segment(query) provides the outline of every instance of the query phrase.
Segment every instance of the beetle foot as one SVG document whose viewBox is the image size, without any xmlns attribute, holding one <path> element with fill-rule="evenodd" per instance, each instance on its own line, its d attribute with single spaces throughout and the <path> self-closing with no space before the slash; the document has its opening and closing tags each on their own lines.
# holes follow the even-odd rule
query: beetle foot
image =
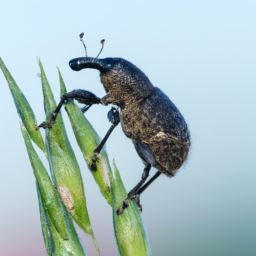
<svg viewBox="0 0 256 256">
<path fill-rule="evenodd" d="M 118 208 L 116 212 L 118 216 L 119 215 L 122 214 L 124 210 L 128 207 L 131 201 L 132 200 L 128 197 L 129 198 L 126 198 L 123 202 L 122 206 Z"/>
<path fill-rule="evenodd" d="M 118 216 L 119 215 L 122 214 L 124 211 L 129 205 L 131 201 L 133 199 L 134 199 L 137 205 L 140 212 L 141 214 L 142 212 L 142 205 L 140 203 L 140 195 L 136 194 L 138 195 L 136 195 L 133 197 L 132 198 L 132 199 L 130 197 L 126 198 L 123 202 L 122 206 L 118 208 L 116 212 Z"/>
<path fill-rule="evenodd" d="M 36 127 L 36 130 L 39 130 L 41 128 L 45 129 L 47 128 L 51 128 L 52 126 L 52 125 L 56 119 L 57 115 L 56 113 L 53 113 L 48 121 L 45 121 Z"/>
<path fill-rule="evenodd" d="M 116 212 L 118 214 L 116 215 L 121 215 L 123 212 L 125 208 L 124 209 L 122 205 L 121 207 L 118 208 Z"/>
<path fill-rule="evenodd" d="M 140 203 L 140 195 L 137 194 L 134 198 L 134 199 L 137 204 L 138 208 L 140 212 L 141 213 L 142 213 L 142 209 L 143 211 L 142 206 Z"/>
<path fill-rule="evenodd" d="M 92 158 L 92 165 L 91 163 L 90 170 L 92 171 L 96 171 L 97 170 L 96 163 L 99 162 L 99 157 L 95 154 Z"/>
<path fill-rule="evenodd" d="M 123 212 L 129 205 L 126 205 L 123 201 L 123 205 L 117 209 L 116 213 L 118 214 L 116 215 L 121 215 Z"/>
</svg>

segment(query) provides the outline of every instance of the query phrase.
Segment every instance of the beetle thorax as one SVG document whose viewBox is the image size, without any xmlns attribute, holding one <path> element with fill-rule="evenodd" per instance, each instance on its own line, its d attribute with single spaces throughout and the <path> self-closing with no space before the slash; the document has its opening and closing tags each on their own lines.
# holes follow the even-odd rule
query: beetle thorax
<svg viewBox="0 0 256 256">
<path fill-rule="evenodd" d="M 154 90 L 154 86 L 152 85 L 150 81 L 144 73 L 134 65 L 128 61 L 122 60 L 116 65 L 114 69 L 108 71 L 101 74 L 101 81 L 107 93 L 111 95 L 113 99 L 113 103 L 121 107 L 125 105 L 129 104 L 135 101 L 139 101 L 144 99 L 148 97 L 152 94 Z"/>
</svg>

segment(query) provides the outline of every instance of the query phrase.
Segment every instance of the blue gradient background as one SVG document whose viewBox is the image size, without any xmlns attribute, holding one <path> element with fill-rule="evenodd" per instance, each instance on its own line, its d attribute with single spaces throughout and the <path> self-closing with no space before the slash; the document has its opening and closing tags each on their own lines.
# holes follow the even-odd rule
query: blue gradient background
<svg viewBox="0 0 256 256">
<path fill-rule="evenodd" d="M 40 56 L 57 101 L 59 97 L 59 85 L 56 65 L 60 68 L 69 91 L 78 88 L 89 89 L 102 98 L 105 94 L 96 70 L 73 72 L 67 64 L 70 59 L 85 55 L 78 36 L 83 30 L 89 56 L 96 56 L 100 48 L 100 39 L 107 39 L 101 57 L 122 57 L 132 62 L 146 73 L 154 85 L 161 88 L 179 108 L 188 122 L 192 137 L 192 149 L 187 163 L 174 178 L 160 177 L 142 196 L 143 211 L 142 215 L 150 239 L 153 255 L 174 256 L 256 255 L 256 166 L 255 162 L 256 126 L 255 104 L 256 86 L 256 1 L 198 1 L 115 1 L 10 1 L 1 2 L 0 13 L 0 55 L 32 106 L 39 122 L 45 120 L 40 80 L 36 75 L 40 71 L 35 57 Z M 19 128 L 19 121 L 11 95 L 4 77 L 0 74 L 1 101 L 0 114 L 1 119 L 0 134 L 1 173 L 0 178 L 1 211 L 0 226 L 0 255 L 8 256 L 19 255 L 46 255 L 41 231 L 35 181 Z M 88 207 L 94 231 L 103 255 L 117 255 L 113 233 L 111 209 L 104 200 L 84 162 L 66 115 L 63 110 L 67 131 L 79 162 L 83 176 Z M 110 159 L 115 159 L 127 189 L 131 189 L 140 180 L 143 165 L 136 153 L 130 140 L 125 137 L 119 125 L 109 139 L 107 146 Z M 87 116 L 102 138 L 110 126 L 106 116 L 110 107 L 95 106 L 88 112 Z M 79 230 L 89 255 L 97 255 L 90 238 Z M 44 155 L 39 153 L 48 168 Z"/>
</svg>

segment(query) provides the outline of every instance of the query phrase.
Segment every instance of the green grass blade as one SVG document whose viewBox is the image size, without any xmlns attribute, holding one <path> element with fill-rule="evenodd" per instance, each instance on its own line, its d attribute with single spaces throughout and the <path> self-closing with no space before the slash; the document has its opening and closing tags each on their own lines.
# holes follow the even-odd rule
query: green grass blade
<svg viewBox="0 0 256 256">
<path fill-rule="evenodd" d="M 72 239 L 66 240 L 62 239 L 61 237 L 56 230 L 49 217 L 47 213 L 47 211 L 45 211 L 42 199 L 38 185 L 37 186 L 37 191 L 39 203 L 40 216 L 43 234 L 47 251 L 48 255 L 52 256 L 65 255 L 83 255 L 87 256 L 87 253 L 84 248 L 82 244 L 80 245 L 76 243 L 80 242 L 79 237 L 75 238 L 76 242 L 75 244 Z"/>
<path fill-rule="evenodd" d="M 99 249 L 92 230 L 86 204 L 86 200 L 84 194 L 84 189 L 79 166 L 72 148 L 67 137 L 61 113 L 59 113 L 51 129 L 46 129 L 46 146 L 49 159 L 50 168 L 53 179 L 57 189 L 72 217 L 81 228 L 92 237 L 92 238 L 99 255 Z M 49 118 L 56 107 L 56 103 L 41 63 L 39 59 L 39 64 L 41 71 L 42 86 L 44 97 L 44 106 L 47 120 Z"/>
<path fill-rule="evenodd" d="M 122 181 L 119 173 L 114 162 L 114 178 L 112 173 L 110 173 L 111 189 L 112 200 L 113 206 L 113 214 L 114 230 L 116 241 L 118 248 L 119 254 L 123 256 L 131 256 L 129 255 L 138 256 L 145 256 L 152 255 L 149 242 L 141 217 L 141 216 L 136 203 L 133 199 L 130 205 L 124 211 L 121 215 L 116 215 L 116 210 L 122 205 L 123 201 L 127 196 L 127 194 Z"/>
<path fill-rule="evenodd" d="M 65 229 L 66 224 L 65 217 L 60 206 L 60 201 L 58 196 L 53 186 L 49 176 L 45 168 L 33 147 L 29 136 L 27 132 L 25 127 L 21 123 L 21 129 L 22 133 L 28 153 L 31 164 L 33 168 L 34 173 L 44 204 L 48 211 L 50 216 L 51 220 L 56 228 L 56 229 L 65 240 L 69 237 L 69 232 L 67 228 Z"/>
<path fill-rule="evenodd" d="M 25 127 L 21 123 L 21 129 L 27 150 L 34 173 L 36 179 L 38 190 L 40 194 L 39 203 L 40 207 L 40 200 L 44 208 L 40 209 L 42 224 L 42 228 L 46 245 L 47 251 L 49 251 L 55 255 L 87 255 L 82 246 L 76 232 L 69 214 L 66 208 L 63 204 L 53 186 L 46 170 L 36 152 L 33 147 L 28 134 Z M 65 249 L 65 254 L 53 253 L 59 251 L 60 249 L 62 253 Z"/>
<path fill-rule="evenodd" d="M 43 206 L 42 198 L 39 189 L 37 182 L 36 184 L 37 192 L 39 204 L 40 218 L 41 222 L 42 230 L 43 235 L 46 248 L 48 255 L 53 255 L 54 247 L 54 243 L 51 229 L 50 228 L 50 221 Z"/>
<path fill-rule="evenodd" d="M 9 86 L 11 93 L 13 97 L 16 108 L 18 113 L 28 132 L 31 138 L 38 147 L 46 154 L 46 150 L 44 142 L 41 134 L 40 131 L 36 130 L 35 128 L 37 125 L 36 119 L 34 114 L 27 100 L 11 75 L 8 70 L 1 58 L 0 59 L 0 66 Z"/>
<path fill-rule="evenodd" d="M 79 146 L 83 154 L 85 161 L 90 169 L 92 162 L 92 158 L 94 154 L 93 152 L 99 144 L 101 140 L 92 126 L 88 121 L 80 109 L 73 101 L 74 100 L 70 100 L 65 104 L 65 108 L 68 114 L 75 136 Z M 106 199 L 109 204 L 112 205 L 111 200 L 110 188 L 110 184 L 108 172 L 111 169 L 109 163 L 108 156 L 104 147 L 99 157 L 99 161 L 96 165 L 97 171 L 91 172 L 95 180 L 99 187 L 101 192 Z M 67 92 L 62 76 L 59 70 L 60 85 L 62 94 L 65 94 Z"/>
</svg>

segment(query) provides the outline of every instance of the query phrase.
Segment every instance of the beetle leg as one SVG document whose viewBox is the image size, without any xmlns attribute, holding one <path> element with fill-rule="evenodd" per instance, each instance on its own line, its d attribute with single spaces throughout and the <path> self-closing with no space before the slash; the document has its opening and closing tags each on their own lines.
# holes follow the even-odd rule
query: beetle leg
<svg viewBox="0 0 256 256">
<path fill-rule="evenodd" d="M 117 209 L 116 213 L 119 215 L 123 213 L 124 209 L 128 207 L 131 201 L 137 194 L 137 193 L 141 187 L 148 177 L 149 176 L 149 172 L 151 168 L 151 164 L 148 164 L 145 168 L 143 173 L 142 176 L 141 181 L 128 193 L 128 197 L 124 200 L 122 206 Z"/>
<path fill-rule="evenodd" d="M 149 185 L 157 178 L 161 175 L 161 172 L 158 171 L 151 179 L 138 190 L 136 194 L 139 195 L 141 194 L 145 191 L 146 187 L 147 189 Z"/>
<path fill-rule="evenodd" d="M 85 106 L 81 108 L 80 108 L 83 113 L 84 113 L 93 105 L 87 105 Z"/>
<path fill-rule="evenodd" d="M 112 125 L 105 136 L 101 142 L 94 151 L 94 154 L 97 155 L 100 153 L 108 138 L 116 126 L 119 124 L 120 120 L 119 112 L 116 108 L 112 107 L 110 111 L 108 113 L 108 118 Z"/>
<path fill-rule="evenodd" d="M 36 127 L 37 130 L 42 127 L 42 128 L 46 129 L 47 128 L 51 128 L 52 125 L 57 117 L 58 114 L 61 108 L 65 101 L 71 99 L 75 99 L 79 102 L 87 105 L 86 107 L 81 110 L 84 112 L 86 112 L 89 108 L 92 105 L 101 103 L 99 98 L 97 96 L 90 92 L 85 90 L 74 90 L 70 92 L 65 94 L 61 97 L 61 101 L 59 103 L 57 107 L 49 119 L 49 120 L 42 123 Z"/>
<path fill-rule="evenodd" d="M 100 153 L 107 140 L 114 129 L 119 123 L 120 121 L 119 111 L 116 108 L 112 107 L 110 111 L 108 113 L 108 118 L 112 125 L 105 136 L 101 142 L 94 151 L 94 156 L 92 160 L 92 164 L 90 168 L 92 171 L 96 171 L 96 163 L 99 159 L 98 156 Z"/>
<path fill-rule="evenodd" d="M 144 192 L 146 188 L 148 188 L 151 183 L 157 178 L 161 175 L 161 172 L 158 171 L 151 179 L 138 190 L 135 197 L 134 196 L 134 200 L 135 200 L 140 211 L 141 213 L 142 211 L 142 205 L 140 203 L 140 195 Z"/>
</svg>

